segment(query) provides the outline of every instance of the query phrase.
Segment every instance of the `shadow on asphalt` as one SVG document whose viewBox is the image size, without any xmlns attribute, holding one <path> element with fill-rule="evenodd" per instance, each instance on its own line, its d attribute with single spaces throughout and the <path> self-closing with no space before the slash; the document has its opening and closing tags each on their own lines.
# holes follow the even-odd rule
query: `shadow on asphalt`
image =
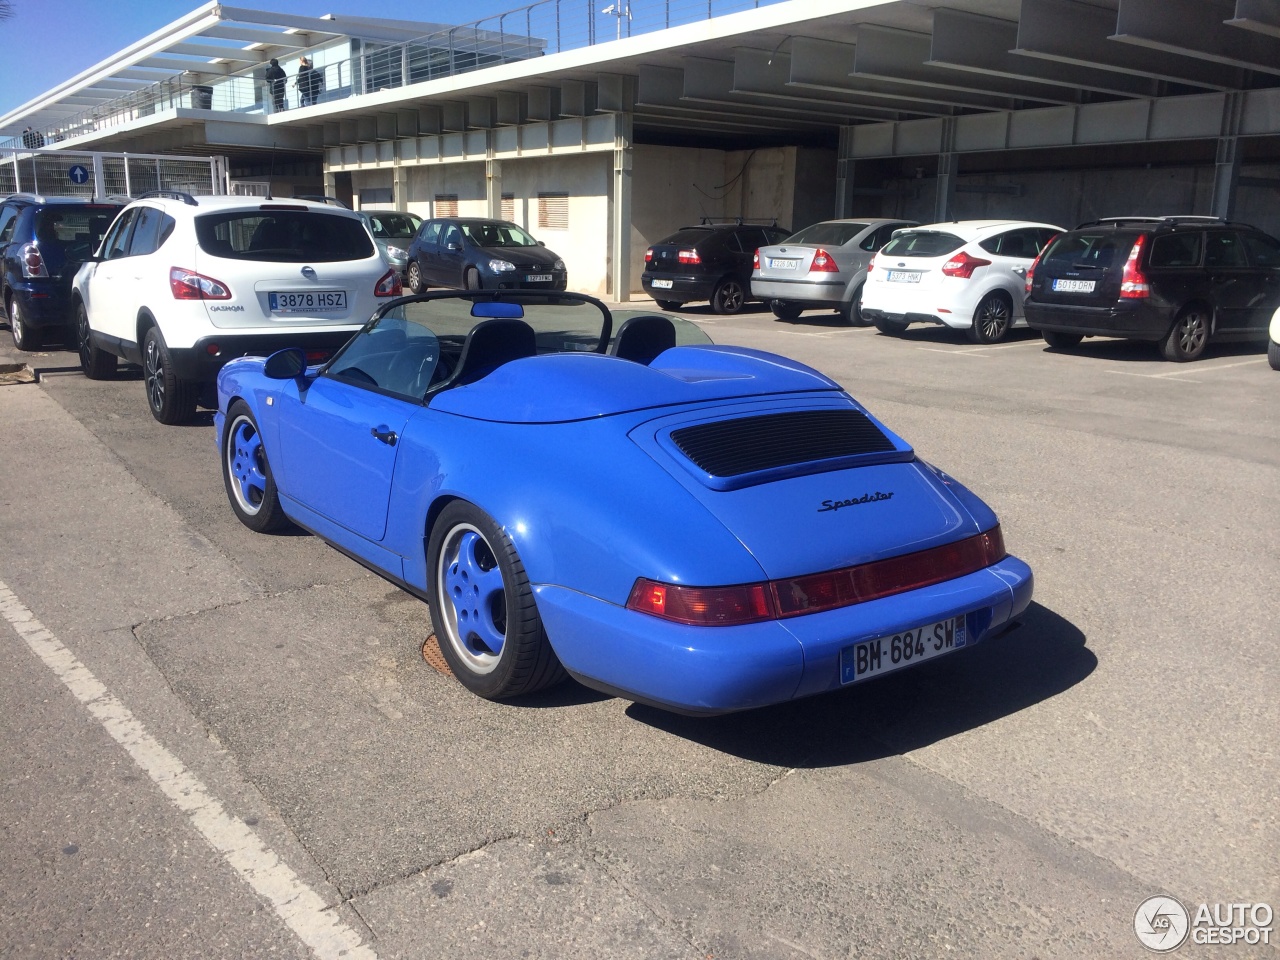
<svg viewBox="0 0 1280 960">
<path fill-rule="evenodd" d="M 956 656 L 950 656 L 855 687 L 764 709 L 710 718 L 683 717 L 636 703 L 626 709 L 631 718 L 666 732 L 743 759 L 785 767 L 818 768 L 867 762 L 915 750 L 1015 713 L 1060 694 L 1087 678 L 1097 666 L 1097 657 L 1087 648 L 1084 634 L 1064 618 L 1033 601 L 1022 619 L 1022 627 Z"/>
</svg>

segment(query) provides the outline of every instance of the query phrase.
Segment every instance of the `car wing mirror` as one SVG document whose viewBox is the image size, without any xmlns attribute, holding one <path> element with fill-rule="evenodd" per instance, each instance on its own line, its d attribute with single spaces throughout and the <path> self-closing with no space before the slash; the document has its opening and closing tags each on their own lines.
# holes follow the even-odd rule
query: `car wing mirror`
<svg viewBox="0 0 1280 960">
<path fill-rule="evenodd" d="M 455 242 L 451 242 L 446 245 L 446 249 L 452 252 L 456 252 L 461 250 L 461 245 Z"/>
<path fill-rule="evenodd" d="M 263 373 L 267 378 L 275 380 L 285 380 L 296 379 L 305 373 L 307 365 L 305 353 L 298 347 L 282 349 L 268 356 L 264 364 Z"/>
<path fill-rule="evenodd" d="M 545 247 L 546 246 L 545 241 L 539 240 L 538 239 L 537 244 L 537 245 L 541 247 Z"/>
</svg>

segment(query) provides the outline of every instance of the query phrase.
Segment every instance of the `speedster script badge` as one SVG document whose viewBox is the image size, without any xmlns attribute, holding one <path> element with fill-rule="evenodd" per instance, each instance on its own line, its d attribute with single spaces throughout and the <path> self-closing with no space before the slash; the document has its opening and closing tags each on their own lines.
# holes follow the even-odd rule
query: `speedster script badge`
<svg viewBox="0 0 1280 960">
<path fill-rule="evenodd" d="M 817 512 L 835 511 L 848 506 L 888 500 L 894 496 L 893 492 L 878 492 L 865 494 L 860 497 L 842 500 L 824 500 Z"/>
</svg>

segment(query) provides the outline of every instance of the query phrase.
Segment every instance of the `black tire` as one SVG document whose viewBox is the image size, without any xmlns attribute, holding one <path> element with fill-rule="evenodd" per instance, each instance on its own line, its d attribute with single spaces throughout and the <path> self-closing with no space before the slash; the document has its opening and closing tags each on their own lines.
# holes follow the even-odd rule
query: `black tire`
<svg viewBox="0 0 1280 960">
<path fill-rule="evenodd" d="M 16 348 L 23 351 L 32 351 L 39 350 L 43 344 L 43 331 L 39 328 L 33 327 L 25 321 L 19 299 L 16 295 L 11 298 L 8 311 L 8 320 L 12 339 Z"/>
<path fill-rule="evenodd" d="M 222 439 L 222 471 L 225 487 L 233 512 L 244 525 L 255 532 L 269 532 L 286 526 L 289 522 L 280 504 L 277 490 L 256 421 L 247 403 L 237 399 L 228 407 Z"/>
<path fill-rule="evenodd" d="M 906 331 L 908 327 L 908 323 L 883 317 L 879 317 L 874 320 L 875 327 L 883 334 L 890 335 L 900 335 Z"/>
<path fill-rule="evenodd" d="M 770 308 L 773 314 L 778 320 L 789 321 L 793 321 L 799 318 L 803 311 L 803 307 L 796 303 L 780 300 L 772 300 L 770 303 Z"/>
<path fill-rule="evenodd" d="M 869 326 L 870 322 L 862 316 L 861 303 L 864 285 L 860 283 L 853 293 L 851 299 L 840 306 L 839 313 L 843 321 L 852 326 Z"/>
<path fill-rule="evenodd" d="M 970 341 L 980 344 L 992 344 L 1002 341 L 1007 337 L 1013 322 L 1013 304 L 1007 293 L 994 291 L 985 296 L 976 307 L 968 333 Z"/>
<path fill-rule="evenodd" d="M 741 282 L 731 277 L 722 280 L 716 288 L 711 301 L 713 311 L 718 314 L 736 314 L 741 311 L 746 301 L 746 292 Z"/>
<path fill-rule="evenodd" d="M 1178 315 L 1170 329 L 1161 343 L 1161 349 L 1164 359 L 1175 362 L 1187 362 L 1198 358 L 1204 351 L 1209 339 L 1210 329 L 1210 313 L 1207 307 L 1196 303 L 1183 309 Z"/>
<path fill-rule="evenodd" d="M 115 355 L 102 350 L 92 343 L 92 333 L 84 303 L 76 301 L 76 319 L 75 336 L 81 369 L 84 375 L 90 380 L 105 380 L 114 376 L 117 369 L 118 359 Z"/>
<path fill-rule="evenodd" d="M 656 305 L 662 310 L 667 311 L 675 311 L 680 309 L 683 305 L 683 303 L 678 301 L 662 300 L 655 300 Z"/>
<path fill-rule="evenodd" d="M 178 378 L 173 372 L 172 360 L 161 333 L 157 326 L 151 326 L 143 338 L 142 353 L 145 391 L 149 408 L 157 421 L 170 425 L 181 424 L 191 419 L 195 412 L 199 390 L 198 383 Z"/>
<path fill-rule="evenodd" d="M 1280 371 L 1280 343 L 1269 340 L 1267 356 L 1269 364 L 1273 370 Z"/>
<path fill-rule="evenodd" d="M 418 294 L 423 292 L 428 288 L 422 277 L 420 266 L 416 260 L 409 264 L 407 271 L 407 285 L 413 294 Z"/>
<path fill-rule="evenodd" d="M 1077 346 L 1083 339 L 1083 335 L 1057 331 L 1041 330 L 1042 336 L 1048 348 L 1052 350 L 1066 350 Z"/>
<path fill-rule="evenodd" d="M 468 267 L 465 271 L 463 276 L 464 288 L 468 290 L 477 290 L 481 289 L 481 281 L 479 273 L 477 269 L 473 267 Z"/>
<path fill-rule="evenodd" d="M 547 639 L 523 565 L 510 539 L 487 514 L 472 504 L 459 500 L 446 505 L 432 528 L 428 542 L 429 606 L 438 644 L 455 677 L 475 695 L 493 700 L 528 694 L 560 682 L 566 674 Z"/>
</svg>

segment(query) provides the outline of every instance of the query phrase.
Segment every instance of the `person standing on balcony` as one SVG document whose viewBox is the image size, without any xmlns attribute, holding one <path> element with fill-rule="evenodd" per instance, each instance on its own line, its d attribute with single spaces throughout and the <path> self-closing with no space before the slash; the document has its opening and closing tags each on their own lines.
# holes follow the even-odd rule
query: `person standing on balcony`
<svg viewBox="0 0 1280 960">
<path fill-rule="evenodd" d="M 295 81 L 295 85 L 299 91 L 302 107 L 311 105 L 315 102 L 316 94 L 316 87 L 314 69 L 309 59 L 305 56 L 300 59 Z"/>
<path fill-rule="evenodd" d="M 269 63 L 264 75 L 269 87 L 275 112 L 283 111 L 285 105 L 285 96 L 286 72 L 279 66 L 277 58 L 272 58 Z"/>
</svg>

